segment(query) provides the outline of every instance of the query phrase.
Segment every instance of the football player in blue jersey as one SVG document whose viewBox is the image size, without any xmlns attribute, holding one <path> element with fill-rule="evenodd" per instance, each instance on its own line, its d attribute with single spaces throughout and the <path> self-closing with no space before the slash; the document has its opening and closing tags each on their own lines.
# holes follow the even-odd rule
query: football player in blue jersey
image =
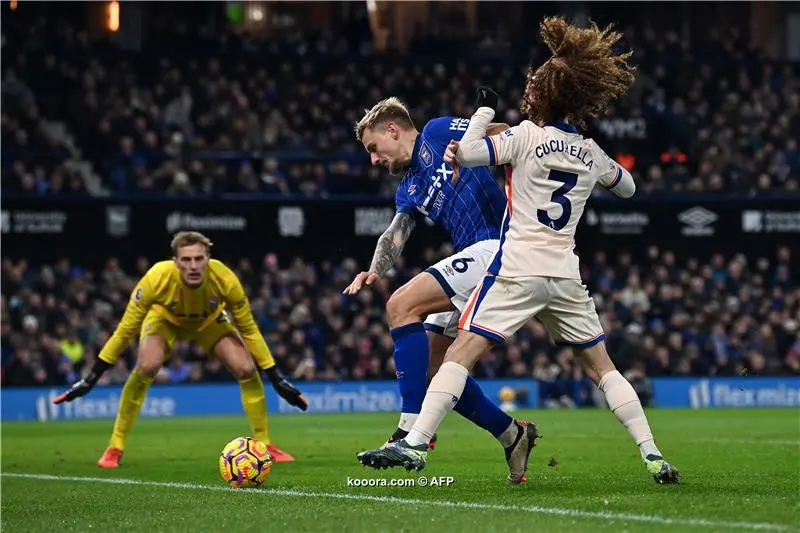
<svg viewBox="0 0 800 533">
<path fill-rule="evenodd" d="M 400 256 L 407 240 L 417 223 L 438 224 L 449 232 L 456 253 L 432 266 L 397 290 L 387 302 L 387 316 L 394 344 L 394 359 L 402 402 L 400 421 L 397 429 L 384 446 L 404 438 L 419 415 L 429 379 L 435 374 L 458 331 L 458 321 L 470 295 L 481 280 L 498 249 L 506 198 L 496 181 L 492 167 L 456 170 L 442 159 L 448 143 L 453 139 L 460 140 L 467 128 L 470 119 L 454 117 L 441 117 L 429 121 L 421 132 L 417 130 L 405 105 L 398 98 L 392 97 L 375 104 L 356 125 L 356 136 L 370 154 L 372 164 L 385 166 L 393 175 L 405 174 L 396 192 L 396 214 L 389 227 L 379 239 L 369 270 L 358 274 L 343 293 L 351 295 L 374 283 L 388 272 Z M 508 481 L 514 484 L 523 481 L 530 453 L 538 436 L 535 425 L 512 419 L 484 395 L 477 383 L 470 377 L 455 410 L 492 434 L 504 447 L 510 471 Z M 509 127 L 504 124 L 491 124 L 489 132 L 498 133 Z M 483 93 L 495 98 L 495 93 Z"/>
</svg>

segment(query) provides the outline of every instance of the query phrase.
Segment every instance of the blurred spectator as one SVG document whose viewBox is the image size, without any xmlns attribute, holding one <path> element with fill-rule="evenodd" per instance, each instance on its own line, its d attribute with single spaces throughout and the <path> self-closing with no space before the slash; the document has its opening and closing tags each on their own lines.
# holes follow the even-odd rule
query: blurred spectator
<svg viewBox="0 0 800 533">
<path fill-rule="evenodd" d="M 615 262 L 599 256 L 587 282 L 595 298 L 611 352 L 621 371 L 627 371 L 644 402 L 650 396 L 647 376 L 755 375 L 800 374 L 800 287 L 791 274 L 794 259 L 788 246 L 778 250 L 775 258 L 712 257 L 707 265 L 692 259 L 678 265 L 671 250 L 649 249 L 649 266 L 633 264 L 629 254 L 619 254 Z M 235 266 L 252 301 L 253 313 L 276 358 L 294 380 L 393 379 L 392 342 L 385 319 L 385 303 L 393 290 L 419 272 L 422 265 L 401 259 L 393 275 L 354 297 L 341 295 L 341 289 L 353 278 L 354 260 L 316 265 L 297 257 L 281 268 L 278 257 L 270 253 L 260 269 L 245 259 Z M 142 258 L 138 271 L 127 274 L 112 257 L 99 275 L 76 267 L 66 260 L 40 267 L 4 259 L 2 267 L 2 385 L 67 384 L 91 365 L 121 316 L 131 289 L 148 262 Z M 582 405 L 591 401 L 588 383 L 570 351 L 553 346 L 540 322 L 534 320 L 522 328 L 506 347 L 495 347 L 475 368 L 476 377 L 533 377 L 541 381 L 544 403 L 562 406 Z M 197 346 L 178 341 L 158 380 L 162 382 L 227 381 L 232 379 L 219 361 L 203 354 Z M 135 341 L 117 365 L 103 377 L 105 383 L 122 383 L 135 360 Z M 450 251 L 445 245 L 439 250 L 429 250 L 418 260 L 428 264 Z"/>
<path fill-rule="evenodd" d="M 119 193 L 125 194 L 216 195 L 224 193 L 262 193 L 313 197 L 347 194 L 392 195 L 394 181 L 370 166 L 366 155 L 351 130 L 363 109 L 392 94 L 408 102 L 419 129 L 431 118 L 447 114 L 470 116 L 472 91 L 479 83 L 491 83 L 502 96 L 498 117 L 514 125 L 521 120 L 518 110 L 525 66 L 541 62 L 547 48 L 527 42 L 527 35 L 512 43 L 505 34 L 486 34 L 478 46 L 464 47 L 458 32 L 419 31 L 406 54 L 382 55 L 363 42 L 349 43 L 333 33 L 308 35 L 288 30 L 262 42 L 209 26 L 208 20 L 192 24 L 155 21 L 140 56 L 149 58 L 145 66 L 123 49 L 103 41 L 92 42 L 74 22 L 51 15 L 29 24 L 4 24 L 2 137 L 4 144 L 4 192 L 46 195 Z M 688 41 L 674 31 L 658 32 L 646 23 L 622 29 L 639 65 L 638 81 L 626 97 L 590 126 L 589 135 L 636 176 L 640 195 L 657 195 L 669 192 L 754 195 L 800 193 L 797 180 L 800 175 L 800 80 L 795 65 L 783 64 L 750 47 L 737 28 L 712 28 Z M 57 38 L 40 39 L 54 25 Z M 355 40 L 369 39 L 369 35 L 353 34 Z"/>
</svg>

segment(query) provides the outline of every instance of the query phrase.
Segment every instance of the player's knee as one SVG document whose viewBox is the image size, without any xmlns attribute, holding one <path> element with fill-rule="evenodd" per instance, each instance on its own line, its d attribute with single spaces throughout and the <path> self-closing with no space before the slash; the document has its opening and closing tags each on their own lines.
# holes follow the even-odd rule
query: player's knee
<svg viewBox="0 0 800 533">
<path fill-rule="evenodd" d="M 598 384 L 603 376 L 608 373 L 617 369 L 607 353 L 604 342 L 601 342 L 590 347 L 581 349 L 574 349 L 574 353 L 576 357 L 580 362 L 586 376 L 596 384 Z"/>
<path fill-rule="evenodd" d="M 141 357 L 137 361 L 136 366 L 136 370 L 141 374 L 143 374 L 151 378 L 155 378 L 162 366 L 162 361 L 149 360 Z"/>
<path fill-rule="evenodd" d="M 456 341 L 449 347 L 444 356 L 442 363 L 443 364 L 447 362 L 459 362 L 459 343 Z"/>
<path fill-rule="evenodd" d="M 409 322 L 408 318 L 411 313 L 411 307 L 409 299 L 405 296 L 403 292 L 396 292 L 389 299 L 386 306 L 387 319 L 389 323 L 389 326 L 393 328 L 402 326 Z"/>
<path fill-rule="evenodd" d="M 472 368 L 482 356 L 493 345 L 490 341 L 484 337 L 470 332 L 459 332 L 459 336 L 448 349 L 444 358 L 444 362 L 455 362 L 467 368 Z"/>
<path fill-rule="evenodd" d="M 231 372 L 237 381 L 245 381 L 254 378 L 257 374 L 256 366 L 254 364 L 251 360 L 244 360 L 231 366 Z"/>
<path fill-rule="evenodd" d="M 156 336 L 151 336 L 145 338 L 140 345 L 137 356 L 136 369 L 138 372 L 147 376 L 153 378 L 157 375 L 163 365 L 166 352 L 166 342 Z"/>
</svg>

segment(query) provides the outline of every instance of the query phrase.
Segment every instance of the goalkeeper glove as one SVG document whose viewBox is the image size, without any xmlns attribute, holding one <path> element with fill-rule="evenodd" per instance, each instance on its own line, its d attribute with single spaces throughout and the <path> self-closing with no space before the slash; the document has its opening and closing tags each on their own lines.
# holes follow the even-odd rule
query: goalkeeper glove
<svg viewBox="0 0 800 533">
<path fill-rule="evenodd" d="M 276 365 L 264 370 L 278 395 L 285 399 L 288 403 L 305 411 L 308 409 L 308 404 L 301 392 L 286 380 Z"/>
<path fill-rule="evenodd" d="M 56 397 L 53 401 L 54 404 L 59 404 L 65 402 L 70 402 L 87 394 L 92 390 L 97 383 L 104 372 L 113 365 L 98 358 L 89 374 L 84 378 L 72 384 L 69 390 Z"/>
<path fill-rule="evenodd" d="M 499 97 L 497 93 L 489 87 L 482 86 L 477 89 L 475 104 L 477 108 L 484 107 L 488 107 L 496 111 L 499 101 Z"/>
</svg>

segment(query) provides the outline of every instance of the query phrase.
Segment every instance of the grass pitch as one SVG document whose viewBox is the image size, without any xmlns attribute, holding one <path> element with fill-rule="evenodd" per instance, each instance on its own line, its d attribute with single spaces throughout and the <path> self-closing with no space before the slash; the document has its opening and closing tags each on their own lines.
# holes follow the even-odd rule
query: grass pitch
<svg viewBox="0 0 800 533">
<path fill-rule="evenodd" d="M 452 531 L 545 532 L 648 531 L 800 531 L 800 413 L 788 410 L 653 410 L 647 413 L 662 451 L 682 472 L 682 485 L 656 486 L 624 429 L 606 410 L 530 411 L 516 415 L 535 422 L 544 436 L 533 453 L 526 484 L 514 487 L 505 485 L 506 467 L 501 448 L 491 437 L 452 413 L 441 427 L 439 446 L 429 454 L 429 466 L 419 474 L 396 470 L 373 471 L 357 464 L 355 453 L 381 444 L 396 422 L 396 414 L 372 414 L 273 416 L 270 421 L 273 441 L 299 459 L 293 464 L 275 464 L 266 488 L 239 491 L 227 488 L 217 472 L 217 456 L 228 441 L 249 431 L 244 417 L 218 418 L 140 419 L 132 434 L 120 469 L 107 472 L 94 466 L 109 437 L 111 422 L 2 423 L 2 531 L 246 531 L 315 532 Z M 396 479 L 413 486 L 375 486 Z M 455 480 L 448 485 L 434 485 L 441 475 Z M 353 487 L 347 480 L 377 479 Z M 419 477 L 424 475 L 429 485 L 420 487 Z"/>
</svg>

